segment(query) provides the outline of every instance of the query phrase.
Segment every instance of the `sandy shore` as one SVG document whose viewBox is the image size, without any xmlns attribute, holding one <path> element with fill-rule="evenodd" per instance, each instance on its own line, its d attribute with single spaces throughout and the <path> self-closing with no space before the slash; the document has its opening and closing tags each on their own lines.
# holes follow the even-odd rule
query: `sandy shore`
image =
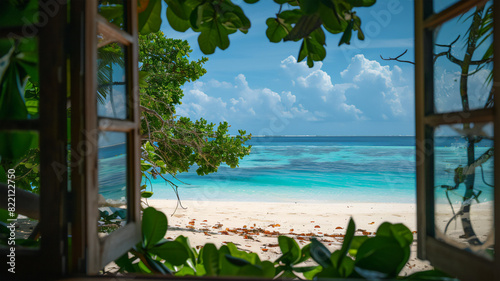
<svg viewBox="0 0 500 281">
<path fill-rule="evenodd" d="M 218 248 L 225 243 L 232 242 L 240 249 L 252 251 L 258 253 L 263 260 L 269 260 L 273 261 L 279 257 L 280 251 L 277 242 L 277 235 L 285 235 L 295 238 L 301 246 L 307 244 L 310 237 L 316 237 L 321 241 L 332 251 L 340 248 L 349 218 L 353 217 L 356 224 L 356 235 L 373 235 L 377 228 L 382 222 L 403 223 L 416 234 L 416 204 L 380 203 L 335 203 L 329 204 L 297 203 L 196 201 L 182 201 L 183 205 L 186 209 L 179 208 L 172 217 L 177 202 L 173 200 L 149 200 L 149 205 L 161 210 L 167 215 L 169 222 L 167 237 L 174 238 L 182 234 L 189 238 L 192 246 L 197 248 L 206 243 L 214 243 Z M 429 263 L 416 259 L 416 239 L 412 246 L 412 254 L 409 261 L 403 271 L 403 275 L 416 271 L 431 269 Z"/>
</svg>

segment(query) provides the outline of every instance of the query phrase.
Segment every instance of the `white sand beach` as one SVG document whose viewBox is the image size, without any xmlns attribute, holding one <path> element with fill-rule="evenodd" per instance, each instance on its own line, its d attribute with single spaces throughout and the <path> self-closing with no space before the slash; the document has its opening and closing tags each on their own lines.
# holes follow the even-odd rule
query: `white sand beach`
<svg viewBox="0 0 500 281">
<path fill-rule="evenodd" d="M 340 248 L 349 219 L 353 217 L 356 224 L 356 235 L 373 235 L 382 222 L 403 223 L 414 233 L 415 240 L 412 246 L 412 254 L 409 261 L 401 273 L 405 275 L 417 271 L 432 269 L 429 263 L 416 259 L 416 205 L 411 203 L 406 204 L 398 203 L 298 203 L 248 202 L 194 201 L 182 201 L 183 206 L 187 209 L 178 208 L 172 217 L 177 202 L 173 200 L 156 200 L 148 200 L 149 205 L 164 212 L 167 216 L 169 221 L 169 229 L 166 237 L 173 238 L 183 235 L 189 238 L 192 246 L 198 248 L 206 243 L 214 243 L 218 248 L 225 243 L 232 242 L 240 249 L 252 251 L 258 253 L 262 259 L 274 261 L 280 254 L 277 239 L 278 235 L 286 235 L 295 238 L 302 246 L 308 243 L 310 237 L 315 237 L 332 251 Z"/>
</svg>

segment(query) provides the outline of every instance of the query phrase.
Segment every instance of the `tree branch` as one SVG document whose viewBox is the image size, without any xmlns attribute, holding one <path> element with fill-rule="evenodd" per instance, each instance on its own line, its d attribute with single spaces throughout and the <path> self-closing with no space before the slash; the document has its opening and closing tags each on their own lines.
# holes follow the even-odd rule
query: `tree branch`
<svg viewBox="0 0 500 281">
<path fill-rule="evenodd" d="M 405 54 L 407 53 L 408 49 L 406 49 L 403 53 L 398 56 L 394 58 L 383 58 L 380 54 L 380 58 L 383 60 L 391 61 L 392 60 L 405 63 L 409 63 L 415 65 L 415 62 L 404 60 L 400 60 L 399 58 Z"/>
</svg>

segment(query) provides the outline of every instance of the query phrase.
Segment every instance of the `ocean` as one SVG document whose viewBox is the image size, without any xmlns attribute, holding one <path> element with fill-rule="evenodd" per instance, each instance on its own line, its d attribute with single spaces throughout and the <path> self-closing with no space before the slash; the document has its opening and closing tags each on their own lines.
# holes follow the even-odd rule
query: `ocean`
<svg viewBox="0 0 500 281">
<path fill-rule="evenodd" d="M 370 202 L 415 203 L 416 199 L 415 152 L 415 138 L 410 136 L 346 137 L 298 136 L 276 136 L 274 137 L 254 137 L 247 143 L 252 146 L 250 155 L 241 160 L 238 168 L 232 169 L 225 165 L 221 166 L 217 173 L 199 177 L 194 166 L 189 172 L 177 174 L 178 181 L 167 175 L 178 187 L 180 200 L 221 201 L 301 202 Z M 459 165 L 466 165 L 465 139 L 458 137 L 438 137 L 436 141 L 435 165 L 436 185 L 453 185 L 454 169 Z M 125 169 L 119 169 L 119 163 L 124 163 L 123 145 L 100 148 L 100 176 L 101 192 L 107 198 L 118 198 L 123 195 Z M 153 199 L 176 199 L 175 194 L 170 186 L 159 177 L 152 181 Z M 482 191 L 481 200 L 485 201 L 492 200 L 492 189 L 483 182 L 481 175 L 476 175 L 476 189 Z M 486 182 L 492 184 L 493 172 L 493 160 L 483 165 Z M 477 156 L 484 152 L 493 144 L 485 139 L 476 150 Z M 436 198 L 438 202 L 446 202 L 444 189 L 436 187 Z M 459 202 L 464 191 L 462 187 L 450 193 L 453 200 Z"/>
</svg>

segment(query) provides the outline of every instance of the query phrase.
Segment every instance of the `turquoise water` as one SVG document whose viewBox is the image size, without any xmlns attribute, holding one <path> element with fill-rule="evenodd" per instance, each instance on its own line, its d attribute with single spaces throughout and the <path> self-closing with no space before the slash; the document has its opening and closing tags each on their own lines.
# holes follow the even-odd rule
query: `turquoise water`
<svg viewBox="0 0 500 281">
<path fill-rule="evenodd" d="M 179 195 L 182 200 L 295 202 L 379 202 L 412 203 L 416 202 L 415 157 L 415 137 L 292 137 L 253 137 L 249 144 L 252 145 L 251 154 L 242 159 L 238 168 L 232 169 L 224 165 L 220 167 L 217 173 L 198 177 L 195 166 L 187 173 L 182 173 L 177 176 L 180 181 L 168 177 L 179 186 Z M 124 144 L 100 148 L 100 170 L 99 174 L 100 190 L 105 197 L 117 200 L 122 199 L 126 183 L 125 156 Z M 459 137 L 440 137 L 435 139 L 435 185 L 454 185 L 454 169 L 459 165 L 466 166 L 467 157 L 464 139 Z M 175 199 L 175 192 L 159 177 L 153 182 L 154 199 Z M 481 192 L 480 201 L 488 201 L 493 199 L 493 189 L 485 184 L 478 168 L 476 169 L 475 190 Z M 486 183 L 493 184 L 493 160 L 491 159 L 482 166 Z M 491 141 L 483 140 L 476 149 L 476 159 L 492 145 Z M 453 201 L 460 202 L 464 191 L 463 183 L 459 188 L 450 194 Z M 438 204 L 446 202 L 444 189 L 437 187 L 435 193 Z"/>
<path fill-rule="evenodd" d="M 188 200 L 254 201 L 292 202 L 415 202 L 415 153 L 413 137 L 253 137 L 249 144 L 252 145 L 251 154 L 241 160 L 239 168 L 233 169 L 226 166 L 220 167 L 217 173 L 201 177 L 196 175 L 194 167 L 189 173 L 177 175 L 183 183 L 177 182 L 181 199 Z M 155 198 L 174 199 L 174 192 L 161 180 L 155 180 L 153 186 Z"/>
</svg>

